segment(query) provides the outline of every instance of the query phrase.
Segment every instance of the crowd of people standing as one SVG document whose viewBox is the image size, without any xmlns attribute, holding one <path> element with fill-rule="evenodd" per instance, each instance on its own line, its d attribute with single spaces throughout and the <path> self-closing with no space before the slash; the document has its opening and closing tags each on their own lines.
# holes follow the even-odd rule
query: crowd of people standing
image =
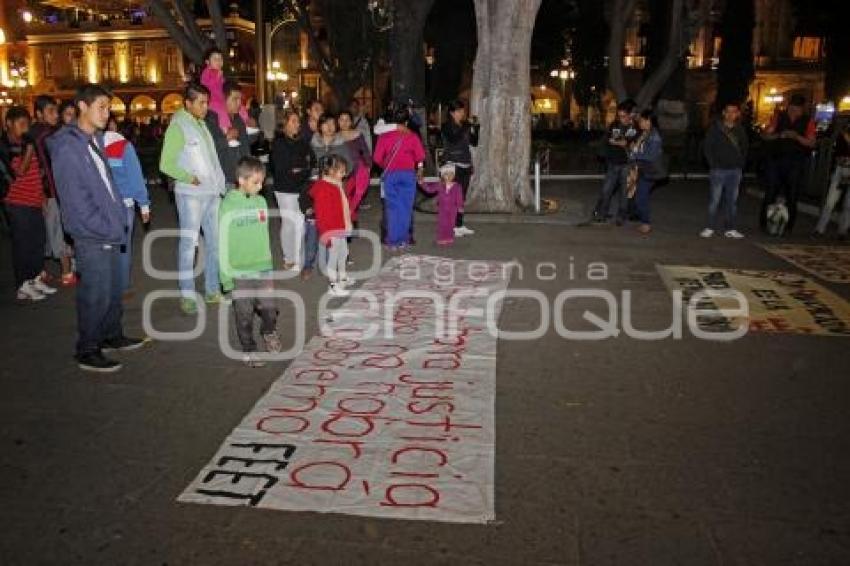
<svg viewBox="0 0 850 566">
<path fill-rule="evenodd" d="M 204 304 L 233 303 L 237 332 L 248 366 L 262 366 L 252 332 L 254 314 L 260 316 L 262 341 L 269 352 L 281 350 L 273 303 L 256 295 L 274 287 L 269 208 L 263 190 L 269 186 L 280 214 L 279 242 L 284 270 L 307 281 L 322 264 L 331 297 L 349 296 L 350 241 L 356 237 L 375 165 L 379 168 L 382 205 L 381 238 L 388 252 L 404 251 L 415 244 L 413 220 L 416 191 L 437 197 L 436 244 L 451 245 L 455 238 L 475 234 L 465 223 L 464 207 L 473 170 L 472 148 L 478 144 L 479 126 L 461 101 L 452 102 L 441 130 L 442 144 L 438 180 L 425 180 L 426 153 L 416 116 L 408 106 L 395 106 L 373 127 L 356 100 L 336 115 L 328 113 L 318 99 L 308 102 L 303 116 L 291 109 L 278 112 L 267 164 L 252 155 L 251 149 L 261 132 L 256 115 L 246 112 L 241 86 L 223 76 L 221 52 L 212 49 L 197 80 L 186 84 L 182 107 L 174 113 L 164 134 L 157 168 L 171 183 L 180 231 L 177 253 L 181 312 L 192 316 Z M 44 260 L 59 262 L 58 286 L 76 287 L 78 330 L 76 360 L 82 369 L 106 372 L 122 367 L 104 352 L 141 348 L 148 340 L 126 337 L 122 326 L 123 302 L 131 288 L 133 229 L 138 219 L 147 224 L 152 216 L 148 182 L 133 142 L 109 112 L 111 93 L 96 84 L 82 86 L 72 103 L 61 103 L 47 95 L 35 99 L 34 120 L 23 106 L 8 109 L 0 149 L 0 186 L 11 229 L 17 300 L 39 302 L 57 292 Z M 636 219 L 638 232 L 647 237 L 652 231 L 651 197 L 654 187 L 668 175 L 662 136 L 653 113 L 626 100 L 618 105 L 617 116 L 606 135 L 606 174 L 591 220 L 603 224 L 613 216 L 617 226 Z M 749 136 L 740 124 L 741 106 L 729 102 L 707 132 L 703 149 L 710 169 L 708 216 L 702 237 L 744 238 L 736 223 L 738 195 L 749 152 Z M 777 207 L 785 207 L 783 231 L 790 232 L 795 220 L 800 179 L 806 158 L 814 144 L 813 121 L 804 111 L 805 101 L 793 97 L 787 110 L 778 113 L 763 135 L 770 147 L 762 225 L 769 233 L 774 227 Z M 840 198 L 840 186 L 850 175 L 850 133 L 847 129 L 839 138 L 838 158 L 816 234 L 822 235 Z M 846 236 L 850 219 L 850 198 L 845 198 L 838 232 Z M 196 293 L 195 280 L 198 272 L 204 273 L 204 294 Z"/>
</svg>

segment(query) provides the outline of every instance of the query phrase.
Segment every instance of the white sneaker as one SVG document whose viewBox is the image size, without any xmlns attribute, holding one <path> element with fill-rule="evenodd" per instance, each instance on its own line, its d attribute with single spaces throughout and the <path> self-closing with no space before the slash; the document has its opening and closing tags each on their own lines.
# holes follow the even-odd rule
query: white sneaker
<svg viewBox="0 0 850 566">
<path fill-rule="evenodd" d="M 43 300 L 47 297 L 37 289 L 34 284 L 34 279 L 23 283 L 17 292 L 17 299 L 21 301 L 31 301 L 35 302 Z"/>
<path fill-rule="evenodd" d="M 354 284 L 355 280 L 350 277 L 351 276 L 346 275 L 339 280 L 339 283 L 343 285 L 344 287 L 348 287 Z"/>
<path fill-rule="evenodd" d="M 463 234 L 464 235 L 474 235 L 475 231 L 465 226 L 461 226 L 459 229 Z"/>
<path fill-rule="evenodd" d="M 462 236 L 466 235 L 462 228 L 463 227 L 455 227 L 453 231 L 454 232 L 454 236 L 457 238 L 464 237 Z"/>
<path fill-rule="evenodd" d="M 738 239 L 742 239 L 745 237 L 743 234 L 736 230 L 729 230 L 724 233 L 725 238 Z"/>
<path fill-rule="evenodd" d="M 36 290 L 45 295 L 51 295 L 57 292 L 56 288 L 51 287 L 42 281 L 40 275 L 31 281 L 33 285 Z"/>
<path fill-rule="evenodd" d="M 350 292 L 346 290 L 342 283 L 331 283 L 328 292 L 331 296 L 336 297 L 350 297 Z"/>
<path fill-rule="evenodd" d="M 705 228 L 705 229 L 701 231 L 699 235 L 700 235 L 701 238 L 711 238 L 714 234 L 714 230 L 710 228 Z"/>
</svg>

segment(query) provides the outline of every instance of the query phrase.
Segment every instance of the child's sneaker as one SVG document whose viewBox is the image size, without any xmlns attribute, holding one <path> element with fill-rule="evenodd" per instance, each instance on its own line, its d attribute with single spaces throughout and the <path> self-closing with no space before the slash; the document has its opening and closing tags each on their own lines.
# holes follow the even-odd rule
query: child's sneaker
<svg viewBox="0 0 850 566">
<path fill-rule="evenodd" d="M 465 234 L 461 227 L 455 227 L 454 230 L 454 235 L 456 238 L 460 238 L 464 236 Z"/>
<path fill-rule="evenodd" d="M 180 302 L 180 308 L 183 313 L 187 315 L 192 315 L 197 314 L 198 310 L 197 304 L 194 298 L 182 298 Z"/>
<path fill-rule="evenodd" d="M 43 300 L 47 297 L 36 288 L 33 282 L 35 280 L 30 280 L 24 282 L 18 290 L 16 297 L 18 301 L 30 301 L 35 302 Z"/>
<path fill-rule="evenodd" d="M 714 230 L 710 228 L 705 228 L 699 234 L 701 238 L 711 238 L 714 234 Z"/>
<path fill-rule="evenodd" d="M 280 353 L 282 350 L 282 346 L 279 334 L 276 332 L 271 333 L 263 335 L 263 339 L 266 346 L 267 351 L 271 353 Z"/>
<path fill-rule="evenodd" d="M 734 230 L 729 230 L 724 233 L 725 238 L 736 239 L 743 239 L 744 235 L 740 232 L 736 230 L 732 229 Z"/>
<path fill-rule="evenodd" d="M 255 353 L 245 353 L 243 356 L 243 362 L 247 367 L 252 368 L 262 368 L 266 366 L 265 362 L 259 359 Z"/>
<path fill-rule="evenodd" d="M 350 296 L 350 292 L 346 290 L 342 283 L 331 283 L 329 287 L 328 293 L 334 297 L 346 297 Z"/>
<path fill-rule="evenodd" d="M 460 231 L 461 235 L 466 236 L 475 234 L 475 231 L 465 226 L 460 226 L 460 227 L 456 229 L 456 230 Z"/>
</svg>

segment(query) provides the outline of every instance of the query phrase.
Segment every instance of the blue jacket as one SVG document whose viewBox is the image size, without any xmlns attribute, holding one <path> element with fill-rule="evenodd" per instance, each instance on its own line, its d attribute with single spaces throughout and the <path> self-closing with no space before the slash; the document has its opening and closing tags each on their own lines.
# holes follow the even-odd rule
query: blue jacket
<svg viewBox="0 0 850 566">
<path fill-rule="evenodd" d="M 143 210 L 149 209 L 150 200 L 144 176 L 138 156 L 132 143 L 119 133 L 111 132 L 104 132 L 103 137 L 104 153 L 108 160 L 115 182 L 126 206 L 131 207 L 137 203 Z"/>
<path fill-rule="evenodd" d="M 93 138 L 74 125 L 64 127 L 46 140 L 52 161 L 52 169 L 61 206 L 61 214 L 64 228 L 77 242 L 120 245 L 126 243 L 127 225 L 127 213 L 118 188 L 113 186 L 111 193 L 91 155 L 89 144 Z M 108 162 L 103 162 L 107 175 L 110 169 Z M 98 147 L 103 149 L 102 140 Z"/>
<path fill-rule="evenodd" d="M 638 141 L 631 153 L 631 157 L 634 161 L 647 163 L 651 163 L 660 158 L 663 152 L 663 142 L 660 134 L 657 128 L 653 127 L 644 140 L 638 137 Z"/>
</svg>

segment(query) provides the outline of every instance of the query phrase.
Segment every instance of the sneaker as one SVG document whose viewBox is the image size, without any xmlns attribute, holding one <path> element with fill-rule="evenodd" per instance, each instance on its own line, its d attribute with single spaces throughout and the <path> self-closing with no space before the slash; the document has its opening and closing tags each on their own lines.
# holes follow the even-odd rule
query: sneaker
<svg viewBox="0 0 850 566">
<path fill-rule="evenodd" d="M 101 344 L 101 349 L 103 352 L 116 351 L 130 351 L 139 349 L 145 346 L 151 340 L 147 337 L 141 339 L 122 336 L 117 338 L 106 340 Z"/>
<path fill-rule="evenodd" d="M 118 371 L 122 368 L 122 364 L 114 360 L 107 358 L 99 351 L 77 356 L 78 367 L 83 370 L 100 373 L 110 373 Z"/>
<path fill-rule="evenodd" d="M 209 294 L 205 295 L 205 303 L 210 304 L 220 304 L 222 301 L 222 295 L 219 293 Z"/>
<path fill-rule="evenodd" d="M 651 225 L 647 224 L 641 224 L 637 229 L 637 230 L 641 235 L 648 236 L 652 230 L 652 229 Z"/>
<path fill-rule="evenodd" d="M 47 297 L 36 288 L 33 282 L 35 280 L 31 280 L 23 283 L 17 292 L 16 298 L 20 301 L 30 301 L 35 302 L 43 300 Z"/>
<path fill-rule="evenodd" d="M 474 235 L 475 231 L 465 226 L 461 226 L 459 229 L 463 234 L 464 235 Z"/>
<path fill-rule="evenodd" d="M 736 239 L 743 239 L 744 235 L 738 231 L 733 229 L 734 230 L 729 230 L 724 233 L 725 238 Z"/>
<path fill-rule="evenodd" d="M 183 313 L 188 315 L 192 315 L 197 314 L 198 310 L 197 304 L 195 299 L 189 298 L 183 298 L 180 302 L 180 308 Z"/>
<path fill-rule="evenodd" d="M 710 228 L 705 228 L 705 229 L 701 231 L 699 235 L 700 235 L 701 238 L 711 238 L 714 234 L 714 230 Z"/>
<path fill-rule="evenodd" d="M 302 270 L 301 269 L 297 264 L 293 263 L 285 262 L 283 265 L 283 270 L 291 272 L 298 273 Z"/>
<path fill-rule="evenodd" d="M 33 287 L 37 290 L 44 295 L 51 295 L 56 293 L 57 289 L 46 284 L 43 279 L 43 275 L 39 275 L 39 276 L 32 280 Z"/>
<path fill-rule="evenodd" d="M 79 281 L 78 276 L 73 272 L 62 274 L 61 279 L 61 287 L 72 287 L 76 286 Z"/>
<path fill-rule="evenodd" d="M 328 292 L 331 296 L 336 297 L 346 297 L 350 296 L 350 292 L 346 290 L 343 284 L 339 283 L 331 283 Z"/>
<path fill-rule="evenodd" d="M 313 273 L 313 269 L 311 268 L 306 268 L 301 271 L 301 277 L 302 281 L 306 281 L 310 279 L 312 277 Z"/>
<path fill-rule="evenodd" d="M 355 284 L 356 282 L 354 279 L 347 275 L 343 276 L 339 281 L 343 286 L 348 287 Z"/>
<path fill-rule="evenodd" d="M 457 238 L 463 237 L 465 234 L 461 227 L 455 227 L 454 230 L 454 236 Z"/>
<path fill-rule="evenodd" d="M 271 353 L 278 353 L 282 351 L 282 346 L 279 334 L 276 332 L 271 333 L 262 335 L 265 343 L 267 351 Z"/>
<path fill-rule="evenodd" d="M 243 355 L 243 362 L 247 367 L 252 368 L 262 368 L 266 366 L 266 362 L 259 359 L 256 354 L 251 353 L 247 353 Z"/>
</svg>

